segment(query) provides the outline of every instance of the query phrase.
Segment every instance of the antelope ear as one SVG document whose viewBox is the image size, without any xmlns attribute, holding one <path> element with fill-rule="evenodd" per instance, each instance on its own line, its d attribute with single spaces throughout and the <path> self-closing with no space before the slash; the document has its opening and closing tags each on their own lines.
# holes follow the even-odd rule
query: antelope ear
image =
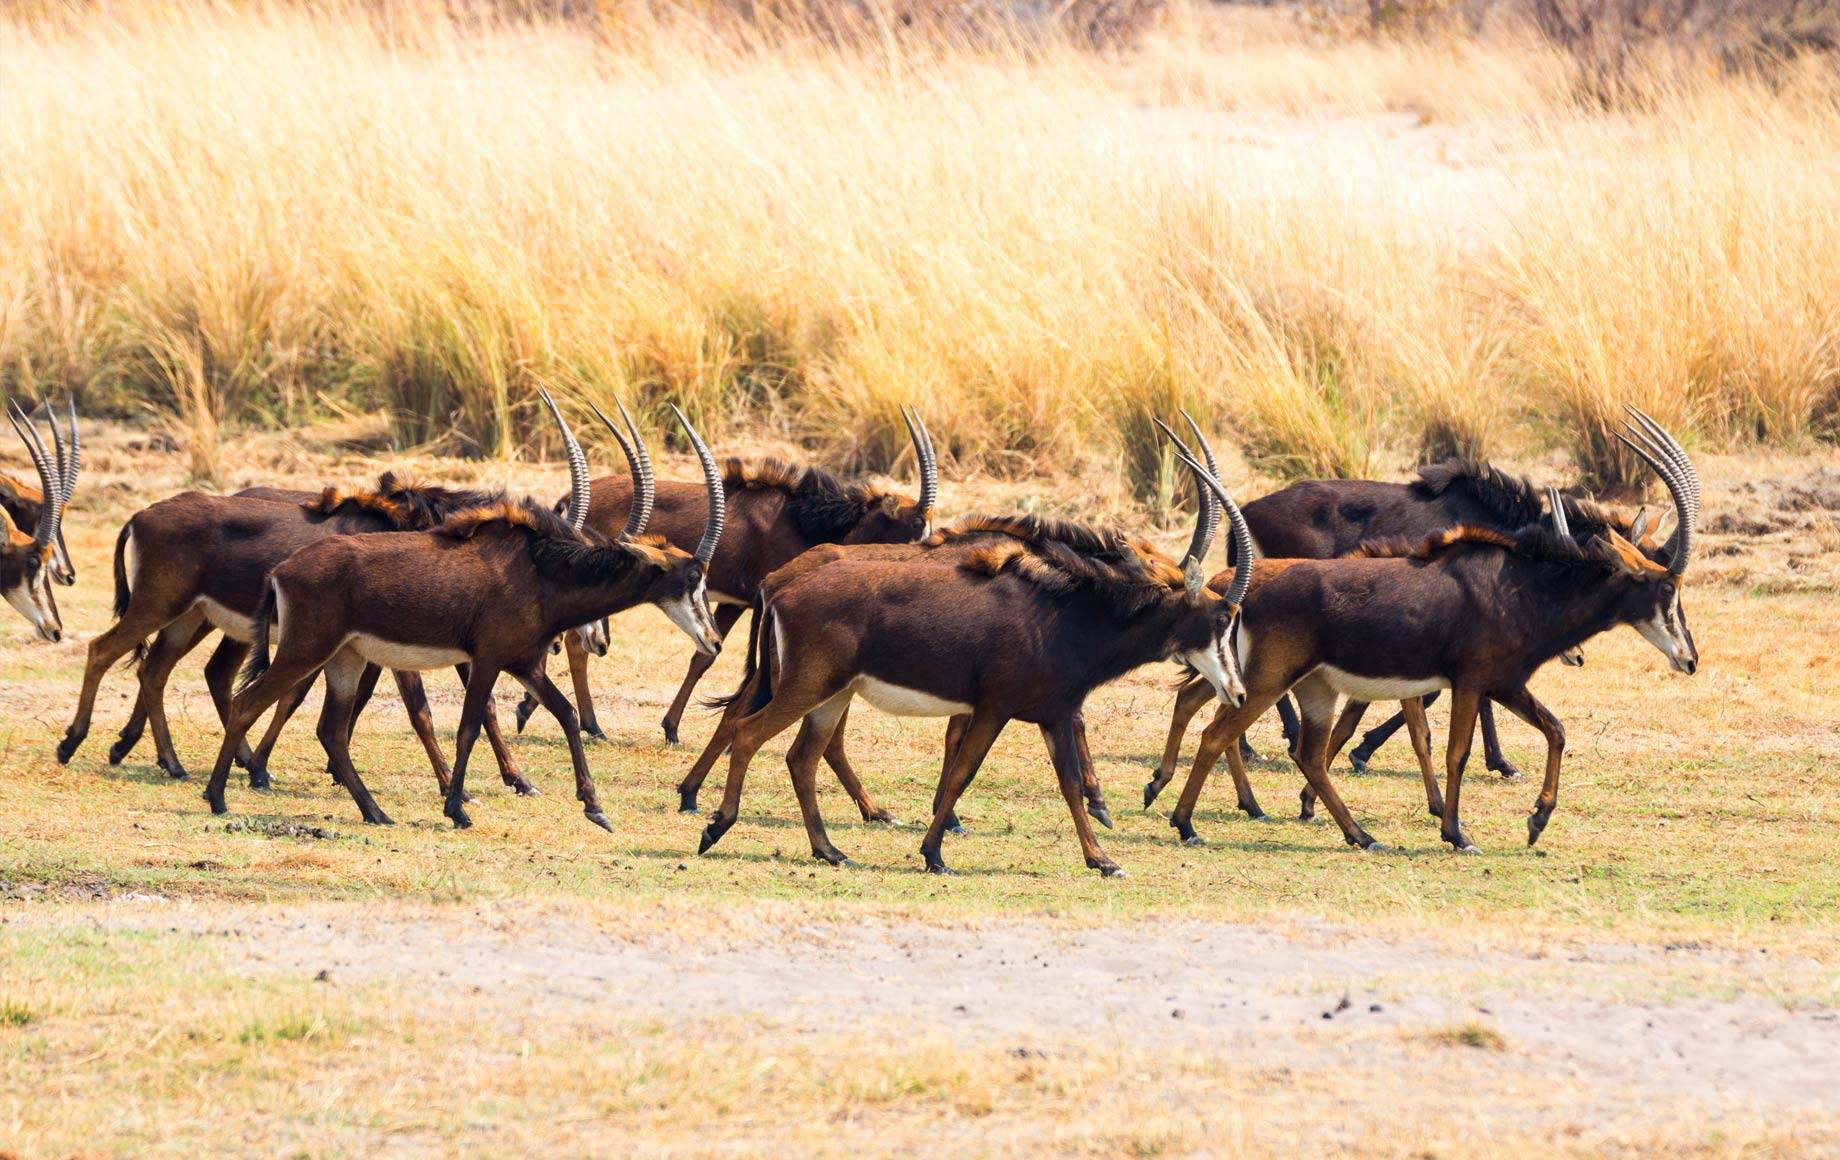
<svg viewBox="0 0 1840 1160">
<path fill-rule="evenodd" d="M 1667 575 L 1668 570 L 1648 558 L 1633 544 L 1613 530 L 1609 530 L 1602 541 L 1605 560 L 1624 574 L 1640 581 L 1647 581 Z"/>
<path fill-rule="evenodd" d="M 885 515 L 891 518 L 898 517 L 901 505 L 901 501 L 899 497 L 893 494 L 885 494 L 881 500 L 881 506 Z"/>
<path fill-rule="evenodd" d="M 32 545 L 33 539 L 21 531 L 4 508 L 0 506 L 0 550 Z"/>
<path fill-rule="evenodd" d="M 1649 514 L 1645 506 L 1640 508 L 1631 523 L 1630 540 L 1639 545 L 1643 545 L 1646 536 L 1650 530 L 1649 525 Z"/>
<path fill-rule="evenodd" d="M 1191 607 L 1198 607 L 1202 602 L 1202 594 L 1205 589 L 1207 579 L 1202 562 L 1191 556 L 1184 561 L 1183 572 L 1186 600 Z"/>
</svg>

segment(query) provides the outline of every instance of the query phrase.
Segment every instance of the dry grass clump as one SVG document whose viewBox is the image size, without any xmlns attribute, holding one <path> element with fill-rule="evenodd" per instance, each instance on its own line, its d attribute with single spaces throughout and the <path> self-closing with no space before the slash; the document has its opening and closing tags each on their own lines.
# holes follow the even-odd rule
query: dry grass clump
<svg viewBox="0 0 1840 1160">
<path fill-rule="evenodd" d="M 1716 442 L 1795 442 L 1834 428 L 1840 243 L 1829 190 L 1840 117 L 1823 83 L 1704 82 L 1640 112 L 1610 118 L 1578 108 L 1554 52 L 1517 40 L 1318 42 L 1257 16 L 1178 7 L 1136 54 L 1094 56 L 1061 37 L 1018 43 L 903 34 L 872 50 L 783 35 L 770 46 L 696 22 L 697 5 L 649 5 L 637 33 L 606 36 L 606 7 L 512 21 L 418 5 L 177 5 L 0 16 L 0 232 L 0 379 L 10 391 L 77 385 L 90 407 L 169 413 L 191 433 L 194 474 L 213 479 L 218 425 L 291 422 L 332 405 L 387 409 L 398 439 L 497 457 L 546 435 L 530 401 L 536 387 L 684 406 L 717 436 L 741 428 L 796 440 L 845 467 L 889 468 L 904 450 L 897 404 L 917 398 L 960 472 L 1122 464 L 1140 496 L 1167 496 L 1171 475 L 1141 416 L 1188 405 L 1281 474 L 1366 474 L 1407 455 L 1484 454 L 1518 432 L 1580 450 L 1587 473 L 1614 484 L 1631 474 L 1603 433 L 1627 399 Z"/>
</svg>

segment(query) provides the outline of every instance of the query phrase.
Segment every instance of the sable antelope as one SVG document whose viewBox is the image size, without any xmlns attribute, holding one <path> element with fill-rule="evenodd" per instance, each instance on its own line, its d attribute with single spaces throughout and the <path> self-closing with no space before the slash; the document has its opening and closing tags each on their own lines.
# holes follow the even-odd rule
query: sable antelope
<svg viewBox="0 0 1840 1160">
<path fill-rule="evenodd" d="M 1360 480 L 1317 480 L 1300 482 L 1246 504 L 1243 510 L 1260 554 L 1268 558 L 1323 559 L 1346 555 L 1368 541 L 1403 538 L 1418 544 L 1433 532 L 1460 525 L 1513 531 L 1541 518 L 1541 493 L 1529 482 L 1485 463 L 1455 458 L 1421 468 L 1415 481 L 1405 484 Z M 1501 753 L 1491 703 L 1484 700 L 1480 715 L 1486 767 L 1507 777 L 1519 777 L 1519 770 Z M 1369 732 L 1350 759 L 1362 771 L 1374 752 L 1406 721 L 1403 712 Z M 1156 774 L 1162 781 L 1172 774 L 1186 722 L 1180 697 L 1166 752 Z M 1294 740 L 1298 726 L 1288 696 L 1277 703 L 1287 741 Z M 1204 683 L 1191 682 L 1190 700 L 1205 704 Z M 1348 727 L 1352 731 L 1366 705 L 1351 705 Z M 1204 440 L 1200 441 L 1211 470 L 1218 474 Z M 1583 664 L 1581 656 L 1566 655 L 1565 664 Z M 1427 707 L 1438 697 L 1435 691 L 1423 700 Z M 1253 756 L 1241 738 L 1242 756 Z"/>
<path fill-rule="evenodd" d="M 815 857 L 836 864 L 847 861 L 825 833 L 815 797 L 814 766 L 855 694 L 897 716 L 970 716 L 951 758 L 921 850 L 929 872 L 948 873 L 939 851 L 947 820 L 1005 723 L 1018 718 L 1041 727 L 1088 866 L 1110 877 L 1122 871 L 1096 844 L 1083 805 L 1077 717 L 1090 690 L 1146 663 L 1173 658 L 1186 661 L 1212 681 L 1223 700 L 1236 704 L 1244 695 L 1227 640 L 1236 620 L 1243 583 L 1221 598 L 1206 589 L 1202 564 L 1211 536 L 1214 509 L 1204 500 L 1187 557 L 1180 567 L 1145 542 L 1118 533 L 1060 525 L 1025 542 L 1005 536 L 948 567 L 842 557 L 773 592 L 751 634 L 748 714 L 735 729 L 723 802 L 704 831 L 699 849 L 706 852 L 736 821 L 745 772 L 759 745 L 804 718 L 787 759 Z M 1250 575 L 1251 543 L 1243 519 L 1228 500 L 1243 576 Z"/>
<path fill-rule="evenodd" d="M 496 502 L 498 494 L 431 487 L 401 480 L 386 471 L 374 491 L 348 494 L 329 488 L 316 492 L 256 486 L 236 492 L 233 498 L 265 500 L 297 506 L 314 515 L 345 515 L 355 526 L 320 525 L 326 533 L 355 534 L 370 530 L 427 530 L 453 512 Z M 119 764 L 137 744 L 149 719 L 150 702 L 163 717 L 163 687 L 172 667 L 217 629 L 208 619 L 182 640 L 183 628 L 163 630 L 140 665 L 142 690 L 131 717 L 107 755 L 111 765 Z M 269 759 L 283 729 L 319 679 L 315 673 L 279 702 L 264 735 L 252 751 L 245 745 L 236 762 L 250 772 L 250 788 L 266 788 L 270 783 Z M 392 674 L 416 732 L 445 793 L 448 767 L 435 738 L 425 689 L 420 673 L 398 670 Z M 250 642 L 225 634 L 206 666 L 206 677 L 221 718 L 229 703 L 231 681 L 248 656 Z M 523 796 L 541 795 L 522 775 L 499 730 L 495 706 L 488 710 L 486 731 L 506 784 Z M 604 655 L 609 645 L 605 620 L 571 631 L 592 655 Z M 354 722 L 369 701 L 381 671 L 373 666 L 361 678 L 353 705 Z M 176 777 L 184 774 L 169 740 L 161 744 L 158 764 Z M 375 527 L 362 526 L 362 512 L 375 513 L 381 520 Z M 158 659 L 151 667 L 145 662 L 148 654 Z M 155 738 L 166 735 L 162 724 Z"/>
<path fill-rule="evenodd" d="M 377 533 L 403 527 L 429 526 L 450 513 L 498 501 L 498 494 L 405 484 L 386 472 L 377 490 L 349 494 L 330 488 L 304 502 L 185 493 L 149 506 L 130 518 L 118 536 L 114 557 L 116 623 L 90 643 L 83 685 L 74 719 L 57 749 L 58 761 L 67 763 L 86 736 L 101 677 L 116 660 L 132 651 L 139 653 L 139 696 L 135 713 L 110 751 L 110 762 L 119 762 L 138 740 L 144 722 L 152 725 L 160 766 L 175 780 L 187 776 L 172 741 L 164 710 L 164 688 L 175 664 L 215 628 L 226 636 L 204 674 L 220 719 L 227 715 L 233 679 L 256 633 L 252 618 L 260 602 L 266 573 L 302 546 L 334 534 Z M 446 764 L 436 743 L 419 674 L 406 672 L 397 678 L 412 723 L 444 792 L 447 782 Z M 535 792 L 516 767 L 493 719 L 487 721 L 506 784 L 521 793 Z M 265 764 L 244 748 L 241 754 L 255 789 L 269 784 Z M 270 492 L 294 498 L 304 493 Z"/>
<path fill-rule="evenodd" d="M 461 829 L 472 825 L 464 807 L 466 766 L 499 673 L 508 672 L 533 691 L 564 728 L 585 817 L 610 831 L 586 762 L 574 709 L 544 673 L 544 657 L 558 634 L 647 601 L 658 606 L 702 649 L 715 653 L 721 646 L 705 599 L 705 572 L 723 531 L 726 501 L 713 457 L 681 412 L 677 414 L 704 467 L 709 507 L 703 537 L 692 555 L 643 534 L 652 496 L 648 486 L 619 537 L 608 543 L 582 534 L 589 495 L 586 458 L 547 392 L 541 393 L 568 447 L 572 499 L 565 519 L 530 501 L 506 502 L 452 516 L 432 531 L 329 537 L 300 550 L 270 572 L 255 620 L 258 647 L 232 705 L 228 727 L 205 795 L 215 813 L 225 812 L 224 786 L 238 744 L 259 714 L 309 673 L 324 669 L 327 693 L 319 734 L 338 775 L 368 822 L 388 825 L 349 757 L 350 704 L 365 664 L 417 670 L 458 663 L 471 664 L 444 813 Z M 269 638 L 276 640 L 275 656 L 268 659 Z"/>
<path fill-rule="evenodd" d="M 1329 780 L 1326 766 L 1335 698 L 1413 698 L 1443 687 L 1451 690 L 1452 717 L 1446 753 L 1446 789 L 1441 802 L 1428 784 L 1443 838 L 1461 853 L 1476 850 L 1459 825 L 1461 776 L 1482 697 L 1491 697 L 1542 732 L 1547 742 L 1546 776 L 1527 826 L 1529 845 L 1538 840 L 1556 803 L 1565 731 L 1526 686 L 1539 666 L 1599 633 L 1624 624 L 1632 626 L 1684 674 L 1696 671 L 1697 653 L 1679 597 L 1699 514 L 1699 481 L 1691 462 L 1672 436 L 1646 415 L 1630 407 L 1632 421 L 1617 435 L 1662 478 L 1678 520 L 1668 544 L 1658 545 L 1640 516 L 1626 539 L 1610 516 L 1591 504 L 1567 503 L 1553 491 L 1551 526 L 1532 523 L 1516 532 L 1460 527 L 1435 533 L 1419 545 L 1397 542 L 1370 545 L 1348 559 L 1260 561 L 1244 606 L 1238 649 L 1248 692 L 1243 705 L 1221 707 L 1207 729 L 1171 823 L 1187 841 L 1194 838 L 1192 812 L 1213 763 L 1226 752 L 1243 808 L 1256 807 L 1233 741 L 1288 688 L 1298 697 L 1303 728 L 1296 752 L 1306 777 L 1352 844 L 1371 849 L 1376 841 L 1356 823 Z M 1581 543 L 1571 530 L 1575 517 L 1585 537 Z"/>
<path fill-rule="evenodd" d="M 1420 469 L 1418 480 L 1410 484 L 1333 480 L 1303 482 L 1246 504 L 1244 511 L 1256 542 L 1267 558 L 1329 558 L 1355 551 L 1362 543 L 1385 539 L 1420 543 L 1433 533 L 1455 525 L 1513 531 L 1542 519 L 1541 494 L 1532 483 L 1484 463 L 1454 459 Z M 1174 774 L 1184 734 L 1193 717 L 1212 697 L 1206 682 L 1193 676 L 1179 689 L 1163 756 L 1146 788 L 1146 809 Z M 1488 769 L 1516 778 L 1520 772 L 1501 754 L 1489 700 L 1484 700 L 1479 714 Z M 1407 708 L 1367 734 L 1350 759 L 1357 771 L 1364 770 L 1372 753 L 1419 709 Z M 1352 699 L 1335 725 L 1330 751 L 1331 761 L 1359 723 L 1368 703 Z M 1296 727 L 1288 696 L 1276 703 L 1286 722 L 1286 739 L 1295 739 Z M 1563 664 L 1582 666 L 1582 652 L 1573 648 L 1559 655 Z M 1419 737 L 1413 745 L 1427 771 L 1430 758 Z M 1313 793 L 1303 790 L 1304 817 L 1313 816 Z M 1231 575 L 1223 571 L 1209 582 L 1220 592 Z M 1204 438 L 1199 443 L 1211 471 L 1217 470 Z M 1440 694 L 1436 690 L 1421 699 L 1419 710 L 1430 705 Z M 1242 735 L 1241 758 L 1252 756 Z"/>
<path fill-rule="evenodd" d="M 70 411 L 71 441 L 68 455 L 53 416 L 55 458 L 47 453 L 31 420 L 15 402 L 7 416 L 27 448 L 41 483 L 37 491 L 15 484 L 7 491 L 17 499 L 0 510 L 0 593 L 30 622 L 43 640 L 57 643 L 62 637 L 61 618 L 50 586 L 59 577 L 59 556 L 62 551 L 61 522 L 81 466 L 81 449 L 74 408 Z M 75 577 L 64 564 L 64 574 Z"/>
<path fill-rule="evenodd" d="M 1003 538 L 1032 544 L 1074 525 L 1061 525 L 1029 517 L 973 516 L 916 544 L 825 545 L 813 548 L 768 576 L 760 585 L 758 601 L 769 604 L 777 593 L 801 581 L 808 574 L 844 558 L 856 562 L 896 562 L 956 568 L 970 552 L 988 547 L 993 539 Z M 769 655 L 766 667 L 747 679 L 735 695 L 712 702 L 723 711 L 715 731 L 693 767 L 680 784 L 681 810 L 695 812 L 694 804 L 709 771 L 728 749 L 747 708 L 754 681 L 769 679 L 778 662 Z M 845 707 L 822 754 L 858 808 L 865 822 L 895 822 L 894 818 L 868 795 L 847 757 L 845 747 L 849 710 Z M 1075 714 L 1088 815 L 1110 829 L 1112 821 L 1085 747 L 1083 715 Z M 946 767 L 969 720 L 968 713 L 949 717 L 944 758 Z M 947 832 L 965 833 L 955 816 L 947 819 Z M 1089 538 L 1084 529 L 1078 529 L 1080 544 Z"/>
<path fill-rule="evenodd" d="M 727 498 L 730 524 L 709 567 L 708 588 L 717 630 L 725 640 L 744 612 L 753 605 L 760 581 L 807 550 L 821 544 L 911 543 L 927 536 L 939 490 L 938 466 L 932 441 L 917 413 L 904 412 L 921 479 L 919 499 L 912 500 L 862 482 L 847 482 L 813 465 L 797 466 L 773 459 L 749 461 L 729 457 L 722 463 L 722 484 Z M 674 545 L 694 544 L 704 532 L 704 489 L 700 483 L 657 482 L 650 528 Z M 611 537 L 629 517 L 634 486 L 622 477 L 602 477 L 591 482 L 587 524 Z M 667 741 L 677 743 L 679 723 L 695 687 L 713 662 L 713 655 L 698 652 L 694 657 L 662 722 Z M 587 683 L 586 656 L 571 643 L 568 655 L 583 730 L 602 740 Z M 520 730 L 537 703 L 527 696 L 517 710 Z M 597 415 L 625 446 L 618 428 L 596 408 Z M 679 807 L 694 813 L 693 795 Z"/>
<path fill-rule="evenodd" d="M 26 445 L 36 469 L 41 462 L 53 466 L 59 496 L 57 532 L 54 541 L 50 578 L 62 586 L 74 585 L 76 577 L 62 533 L 62 509 L 67 505 L 81 470 L 81 449 L 73 398 L 68 404 L 71 440 L 67 450 L 54 410 L 47 400 L 44 410 L 53 434 L 54 456 L 48 456 L 31 419 L 14 402 L 12 419 Z M 46 474 L 40 470 L 40 487 L 35 488 L 22 481 L 0 473 L 0 510 L 18 531 L 33 535 L 45 512 Z"/>
</svg>

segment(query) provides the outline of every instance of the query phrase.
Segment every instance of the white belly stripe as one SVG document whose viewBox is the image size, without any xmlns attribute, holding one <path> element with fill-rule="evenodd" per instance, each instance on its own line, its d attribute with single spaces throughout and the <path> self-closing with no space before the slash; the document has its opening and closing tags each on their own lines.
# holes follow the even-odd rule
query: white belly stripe
<svg viewBox="0 0 1840 1160">
<path fill-rule="evenodd" d="M 1316 669 L 1342 695 L 1368 702 L 1391 701 L 1421 696 L 1436 690 L 1449 689 L 1449 682 L 1441 678 L 1375 678 L 1356 675 L 1325 664 Z"/>
<path fill-rule="evenodd" d="M 972 705 L 946 700 L 918 690 L 896 685 L 867 676 L 859 676 L 850 687 L 867 702 L 883 712 L 896 716 L 927 717 L 950 716 L 972 712 Z"/>
<path fill-rule="evenodd" d="M 468 662 L 471 658 L 465 651 L 451 648 L 405 644 L 388 641 L 370 634 L 357 633 L 345 642 L 367 661 L 387 669 L 422 672 Z"/>
<path fill-rule="evenodd" d="M 209 597 L 199 597 L 195 606 L 201 609 L 210 622 L 227 636 L 245 643 L 253 641 L 253 619 L 236 613 Z"/>
</svg>

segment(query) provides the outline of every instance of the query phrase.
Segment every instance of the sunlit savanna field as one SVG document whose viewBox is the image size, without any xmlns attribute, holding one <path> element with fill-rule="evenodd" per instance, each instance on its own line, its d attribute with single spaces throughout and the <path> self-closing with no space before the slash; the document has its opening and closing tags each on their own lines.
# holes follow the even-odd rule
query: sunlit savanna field
<svg viewBox="0 0 1840 1160">
<path fill-rule="evenodd" d="M 1270 14 L 1179 7 L 1130 46 L 740 43 L 682 24 L 454 23 L 413 6 L 176 6 L 151 10 L 18 5 L 0 28 L 0 376 L 17 396 L 80 387 L 88 464 L 66 524 L 80 583 L 57 592 L 67 638 L 52 646 L 0 609 L 0 1155 L 501 1156 L 551 1155 L 1802 1156 L 1840 1151 L 1840 818 L 1840 459 L 1832 445 L 1840 377 L 1840 135 L 1830 73 L 1799 65 L 1766 84 L 1657 63 L 1642 100 L 1603 110 L 1576 101 L 1570 62 L 1522 36 L 1411 40 L 1304 35 Z M 1219 769 L 1186 847 L 1139 793 L 1161 749 L 1178 671 L 1152 665 L 1094 695 L 1087 727 L 1117 828 L 1099 837 L 1129 878 L 1086 871 L 1037 731 L 1016 723 L 991 752 L 944 850 L 958 876 L 925 876 L 918 854 L 944 723 L 853 713 L 851 756 L 900 827 L 863 824 L 833 782 L 820 799 L 849 869 L 812 861 L 776 740 L 753 763 L 740 823 L 706 856 L 673 791 L 714 721 L 693 707 L 676 747 L 658 729 L 691 647 L 656 610 L 623 615 L 592 683 L 609 742 L 588 751 L 613 834 L 582 819 L 557 725 L 540 713 L 512 746 L 543 798 L 512 797 L 481 746 L 469 772 L 475 828 L 455 833 L 388 682 L 357 728 L 353 754 L 395 827 L 368 827 L 323 769 L 312 698 L 278 748 L 269 792 L 232 780 L 224 818 L 198 797 L 221 736 L 193 654 L 168 698 L 186 782 L 156 768 L 150 738 L 118 766 L 105 755 L 133 701 L 132 672 L 107 676 L 91 736 L 67 767 L 54 762 L 90 640 L 109 624 L 111 547 L 128 514 L 187 487 L 364 485 L 384 469 L 553 499 L 567 484 L 531 398 L 535 388 L 638 405 L 669 478 L 694 478 L 694 461 L 664 450 L 663 404 L 684 404 L 722 453 L 798 455 L 914 487 L 897 405 L 917 401 L 942 444 L 941 518 L 1022 508 L 1127 524 L 1179 551 L 1187 517 L 1143 416 L 1189 407 L 1213 436 L 1241 500 L 1320 473 L 1402 479 L 1424 458 L 1462 450 L 1558 484 L 1611 488 L 1642 477 L 1605 434 L 1625 400 L 1681 430 L 1707 482 L 1705 542 L 1685 595 L 1702 667 L 1684 677 L 1627 628 L 1587 643 L 1584 669 L 1546 668 L 1532 686 L 1568 728 L 1560 807 L 1537 848 L 1524 843 L 1543 747 L 1504 713 L 1503 742 L 1530 781 L 1470 768 L 1463 810 L 1479 859 L 1443 847 L 1402 733 L 1362 776 L 1334 767 L 1354 813 L 1392 852 L 1350 850 L 1331 823 L 1294 820 L 1299 779 L 1270 720 L 1253 733 L 1265 824 L 1239 816 Z M 456 678 L 428 678 L 444 746 L 460 711 Z M 742 665 L 737 637 L 699 692 L 732 690 Z M 596 474 L 619 469 L 610 443 L 587 438 Z M 0 462 L 31 478 L 10 435 Z"/>
</svg>

